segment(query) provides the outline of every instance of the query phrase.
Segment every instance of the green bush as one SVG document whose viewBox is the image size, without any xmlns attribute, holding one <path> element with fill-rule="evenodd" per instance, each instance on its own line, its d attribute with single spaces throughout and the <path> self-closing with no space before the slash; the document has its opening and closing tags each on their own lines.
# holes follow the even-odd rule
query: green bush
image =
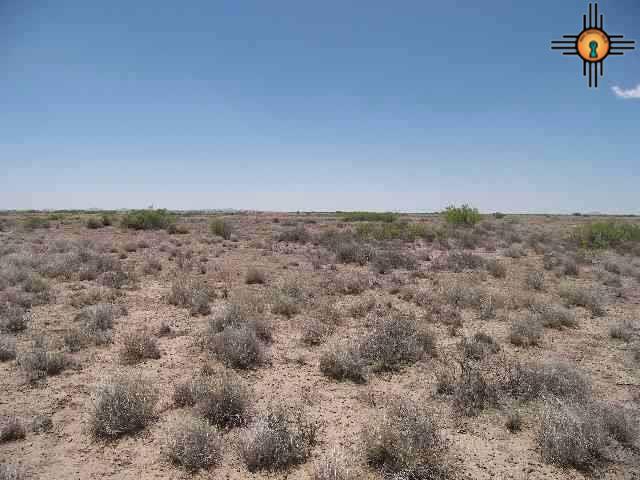
<svg viewBox="0 0 640 480">
<path fill-rule="evenodd" d="M 121 223 L 122 227 L 138 230 L 158 230 L 167 229 L 175 223 L 175 216 L 164 209 L 150 210 L 138 210 L 129 212 L 123 216 Z"/>
<path fill-rule="evenodd" d="M 473 226 L 481 220 L 481 216 L 477 208 L 473 208 L 466 204 L 465 204 L 460 207 L 450 206 L 446 208 L 444 215 L 446 222 L 455 226 Z"/>
<path fill-rule="evenodd" d="M 601 249 L 619 246 L 626 242 L 640 242 L 640 225 L 628 223 L 600 222 L 594 222 L 579 227 L 572 233 L 572 239 L 579 245 L 585 248 Z"/>
<path fill-rule="evenodd" d="M 230 223 L 223 219 L 217 218 L 211 221 L 210 226 L 210 230 L 213 235 L 219 236 L 226 240 L 230 240 L 232 233 L 232 229 Z"/>
<path fill-rule="evenodd" d="M 390 223 L 395 221 L 398 217 L 398 215 L 390 212 L 367 212 L 361 211 L 359 212 L 352 212 L 344 213 L 341 217 L 342 220 L 346 222 L 383 222 Z"/>
</svg>

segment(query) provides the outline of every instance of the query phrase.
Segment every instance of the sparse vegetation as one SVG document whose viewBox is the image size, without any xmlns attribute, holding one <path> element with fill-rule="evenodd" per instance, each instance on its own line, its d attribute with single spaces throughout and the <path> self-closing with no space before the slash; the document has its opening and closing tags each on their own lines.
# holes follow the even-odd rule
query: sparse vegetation
<svg viewBox="0 0 640 480">
<path fill-rule="evenodd" d="M 230 240 L 233 233 L 233 229 L 231 225 L 226 219 L 217 218 L 212 220 L 209 226 L 210 232 L 214 235 L 221 237 L 226 240 Z"/>
<path fill-rule="evenodd" d="M 337 380 L 350 380 L 356 383 L 362 383 L 366 382 L 366 363 L 361 354 L 359 345 L 349 341 L 339 341 L 329 346 L 323 353 L 320 358 L 320 370 L 324 375 Z"/>
<path fill-rule="evenodd" d="M 120 361 L 126 365 L 133 365 L 147 359 L 159 359 L 161 355 L 156 339 L 148 330 L 142 330 L 141 331 L 131 332 L 124 336 L 123 343 L 120 352 Z"/>
<path fill-rule="evenodd" d="M 26 434 L 24 426 L 21 420 L 14 416 L 9 416 L 11 417 L 0 418 L 0 444 L 4 443 L 9 442 L 20 440 L 25 438 Z"/>
</svg>

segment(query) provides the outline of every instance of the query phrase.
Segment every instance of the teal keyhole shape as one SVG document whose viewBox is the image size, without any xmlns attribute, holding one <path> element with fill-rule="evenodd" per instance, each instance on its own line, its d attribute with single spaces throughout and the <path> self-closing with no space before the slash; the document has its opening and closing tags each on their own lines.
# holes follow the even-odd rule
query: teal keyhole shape
<svg viewBox="0 0 640 480">
<path fill-rule="evenodd" d="M 598 46 L 598 42 L 594 41 L 591 41 L 589 44 L 590 50 L 591 48 L 590 54 L 590 58 L 596 58 L 598 57 L 597 50 Z"/>
</svg>

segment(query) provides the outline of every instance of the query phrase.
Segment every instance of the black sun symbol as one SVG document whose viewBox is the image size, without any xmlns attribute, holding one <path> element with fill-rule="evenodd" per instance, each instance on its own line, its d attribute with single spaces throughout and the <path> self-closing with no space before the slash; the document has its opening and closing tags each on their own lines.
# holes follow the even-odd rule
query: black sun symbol
<svg viewBox="0 0 640 480">
<path fill-rule="evenodd" d="M 604 60 L 610 56 L 623 56 L 627 50 L 633 50 L 635 46 L 635 40 L 624 40 L 624 35 L 609 35 L 604 29 L 604 18 L 603 14 L 598 15 L 598 4 L 589 3 L 588 22 L 587 24 L 587 14 L 583 14 L 583 22 L 582 31 L 577 35 L 563 35 L 564 40 L 555 40 L 551 42 L 551 50 L 563 50 L 562 55 L 577 55 L 583 60 L 583 76 L 588 76 L 588 86 L 598 88 L 598 76 L 602 77 L 604 73 Z"/>
</svg>

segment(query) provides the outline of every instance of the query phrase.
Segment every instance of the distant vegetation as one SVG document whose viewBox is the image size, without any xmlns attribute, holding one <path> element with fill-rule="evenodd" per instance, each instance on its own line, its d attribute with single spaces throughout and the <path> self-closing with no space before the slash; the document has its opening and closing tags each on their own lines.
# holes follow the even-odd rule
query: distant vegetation
<svg viewBox="0 0 640 480">
<path fill-rule="evenodd" d="M 464 203 L 461 207 L 450 206 L 446 208 L 444 215 L 446 222 L 455 226 L 473 226 L 481 220 L 481 216 L 477 208 L 474 208 Z"/>
<path fill-rule="evenodd" d="M 624 243 L 631 242 L 640 242 L 640 225 L 626 223 L 604 222 L 595 222 L 581 226 L 574 231 L 572 237 L 579 245 L 585 248 L 604 249 L 604 248 L 617 247 Z"/>
<path fill-rule="evenodd" d="M 210 224 L 210 230 L 213 235 L 219 236 L 226 240 L 230 240 L 232 233 L 232 229 L 230 223 L 223 219 L 217 218 L 212 220 Z"/>
<path fill-rule="evenodd" d="M 366 212 L 347 212 L 341 214 L 341 219 L 346 222 L 384 222 L 389 223 L 393 222 L 399 218 L 397 214 L 389 212 Z"/>
<path fill-rule="evenodd" d="M 124 215 L 121 222 L 122 227 L 138 230 L 157 230 L 168 229 L 175 224 L 175 216 L 167 211 L 166 209 L 159 209 L 153 210 L 138 210 L 129 212 Z"/>
</svg>

